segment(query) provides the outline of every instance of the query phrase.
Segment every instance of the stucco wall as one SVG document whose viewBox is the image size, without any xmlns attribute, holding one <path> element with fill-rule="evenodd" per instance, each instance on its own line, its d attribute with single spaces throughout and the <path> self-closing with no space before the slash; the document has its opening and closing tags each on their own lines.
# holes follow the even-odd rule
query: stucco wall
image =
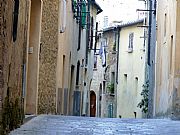
<svg viewBox="0 0 180 135">
<path fill-rule="evenodd" d="M 121 29 L 120 33 L 119 54 L 118 82 L 119 82 L 117 86 L 117 118 L 119 115 L 123 118 L 135 118 L 134 112 L 136 112 L 137 116 L 137 118 L 141 118 L 142 117 L 142 113 L 140 109 L 137 106 L 141 99 L 142 98 L 140 94 L 142 90 L 142 87 L 144 83 L 145 63 L 145 56 L 143 40 L 144 39 L 140 38 L 143 34 L 143 28 L 137 27 L 137 24 L 133 26 L 125 27 Z M 128 53 L 129 38 L 129 34 L 134 31 L 133 51 L 132 53 Z M 138 79 L 137 89 L 134 87 L 136 87 L 135 80 L 136 76 Z M 127 76 L 127 82 L 125 82 L 125 73 Z"/>
<path fill-rule="evenodd" d="M 70 1 L 66 3 L 66 28 L 64 32 L 58 34 L 58 40 L 59 46 L 57 64 L 57 75 L 56 80 L 57 84 L 56 88 L 57 92 L 57 107 L 58 113 L 60 113 L 66 115 L 73 115 L 73 106 L 74 102 L 80 102 L 80 106 L 79 105 L 78 109 L 80 108 L 80 114 L 85 113 L 86 104 L 87 100 L 88 89 L 89 89 L 92 76 L 92 68 L 93 64 L 92 60 L 92 52 L 94 51 L 89 52 L 89 57 L 88 55 L 89 61 L 88 65 L 86 68 L 88 67 L 88 69 L 85 69 L 86 50 L 86 29 L 81 29 L 80 49 L 78 51 L 78 44 L 79 28 L 79 24 L 75 18 L 74 19 L 74 14 L 72 10 L 72 5 L 71 1 Z M 80 63 L 79 82 L 78 86 L 76 86 L 77 66 L 78 60 Z M 67 112 L 68 113 L 63 113 L 66 109 L 64 103 L 66 103 L 68 107 Z M 78 93 L 80 94 L 80 99 L 78 99 L 74 95 Z M 65 90 L 66 89 L 68 94 L 67 97 L 64 96 Z M 73 75 L 70 73 L 72 73 L 71 69 L 72 65 L 74 68 Z M 59 18 L 59 22 L 60 24 L 62 20 L 60 20 L 61 16 L 61 14 L 60 14 Z M 87 70 L 86 73 L 85 75 L 85 70 Z M 61 5 L 58 6 L 61 8 Z M 86 86 L 84 85 L 86 82 Z M 74 110 L 76 111 L 75 107 Z M 61 11 L 61 9 L 58 10 Z M 63 59 L 64 56 L 64 61 Z M 64 67 L 63 65 L 64 62 Z"/>
<path fill-rule="evenodd" d="M 180 14 L 179 7 L 179 1 L 169 1 L 159 0 L 158 5 L 158 12 L 157 21 L 158 25 L 157 34 L 157 52 L 156 56 L 157 60 L 156 71 L 156 91 L 155 95 L 156 99 L 155 103 L 155 114 L 153 114 L 157 117 L 179 117 L 180 113 L 179 91 L 179 37 L 179 21 L 178 19 Z M 165 18 L 165 13 L 166 15 L 166 21 Z"/>
<path fill-rule="evenodd" d="M 64 100 L 66 100 L 67 98 L 68 114 L 72 115 L 73 93 L 73 92 L 75 89 L 75 83 L 77 59 L 77 55 L 78 37 L 78 31 L 79 33 L 78 26 L 79 26 L 75 19 L 72 17 L 74 17 L 74 13 L 72 11 L 72 5 L 71 1 L 66 3 L 66 15 L 67 13 L 66 20 L 66 27 L 64 32 L 62 33 L 59 32 L 58 34 L 59 38 L 58 40 L 59 44 L 58 56 L 57 65 L 57 93 L 62 93 L 58 96 L 57 94 L 57 100 L 59 100 L 59 102 L 57 102 L 57 108 L 59 108 L 58 113 L 61 113 L 65 115 L 68 115 L 63 113 L 64 112 Z M 64 97 L 64 89 L 68 89 L 68 97 Z M 71 75 L 71 68 L 72 64 L 74 67 L 74 75 Z M 59 24 L 60 24 L 62 20 L 60 15 L 59 20 Z M 59 5 L 59 12 L 61 12 L 61 5 Z M 71 76 L 73 76 L 72 80 L 71 81 Z M 64 63 L 64 69 L 63 66 L 63 61 Z M 63 59 L 64 56 L 64 61 Z"/>
<path fill-rule="evenodd" d="M 37 114 L 37 102 L 38 92 L 39 66 L 39 57 L 40 45 L 41 27 L 42 6 L 42 2 L 39 0 L 38 1 L 32 0 L 30 3 L 29 1 L 30 9 L 28 10 L 30 15 L 29 18 L 30 21 L 26 24 L 28 25 L 29 23 L 29 41 L 27 63 L 27 83 L 26 102 L 26 106 L 25 113 L 28 114 Z"/>
</svg>

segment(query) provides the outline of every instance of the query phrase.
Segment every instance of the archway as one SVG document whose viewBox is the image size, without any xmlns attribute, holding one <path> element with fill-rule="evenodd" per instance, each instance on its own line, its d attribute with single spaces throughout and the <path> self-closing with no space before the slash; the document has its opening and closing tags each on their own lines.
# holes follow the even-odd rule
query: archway
<svg viewBox="0 0 180 135">
<path fill-rule="evenodd" d="M 91 91 L 90 94 L 90 117 L 95 117 L 96 115 L 96 95 L 94 91 Z"/>
</svg>

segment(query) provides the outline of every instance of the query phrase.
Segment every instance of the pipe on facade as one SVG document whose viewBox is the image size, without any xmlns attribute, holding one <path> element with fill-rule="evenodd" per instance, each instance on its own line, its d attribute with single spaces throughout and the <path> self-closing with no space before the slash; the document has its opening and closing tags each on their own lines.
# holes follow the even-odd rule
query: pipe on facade
<svg viewBox="0 0 180 135">
<path fill-rule="evenodd" d="M 151 65 L 150 62 L 150 56 L 151 50 L 150 52 L 151 46 L 151 32 L 152 18 L 152 12 L 150 11 L 149 14 L 149 21 L 148 19 L 149 23 L 148 36 L 148 63 L 146 63 L 150 66 Z M 153 1 L 149 0 L 149 10 L 151 10 L 152 10 L 152 2 Z"/>
<path fill-rule="evenodd" d="M 119 64 L 119 53 L 120 39 L 120 34 L 121 28 L 118 27 L 117 30 L 118 28 L 118 37 L 117 41 L 118 39 L 117 50 L 117 58 L 116 71 L 117 71 L 116 76 L 116 82 L 118 85 L 118 76 L 119 70 L 118 72 Z"/>
<path fill-rule="evenodd" d="M 82 22 L 81 17 L 82 17 L 81 13 L 82 5 L 80 3 L 80 9 L 79 14 L 80 12 L 79 21 L 79 27 L 78 40 L 78 46 L 77 51 L 81 50 L 80 49 L 81 43 L 81 30 Z M 78 1 L 79 4 L 82 0 L 79 1 L 79 0 Z"/>
<path fill-rule="evenodd" d="M 87 6 L 88 4 L 87 17 L 87 23 L 86 36 L 86 67 L 88 63 L 88 56 L 89 42 L 89 37 L 90 23 L 90 8 L 91 0 L 86 1 L 88 2 Z"/>
</svg>

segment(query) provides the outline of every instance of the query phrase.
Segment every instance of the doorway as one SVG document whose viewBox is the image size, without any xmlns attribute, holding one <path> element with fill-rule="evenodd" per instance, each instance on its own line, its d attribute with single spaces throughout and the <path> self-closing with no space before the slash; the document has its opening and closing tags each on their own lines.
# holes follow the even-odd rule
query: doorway
<svg viewBox="0 0 180 135">
<path fill-rule="evenodd" d="M 94 91 L 91 91 L 90 94 L 90 117 L 95 117 L 96 115 L 96 95 Z"/>
</svg>

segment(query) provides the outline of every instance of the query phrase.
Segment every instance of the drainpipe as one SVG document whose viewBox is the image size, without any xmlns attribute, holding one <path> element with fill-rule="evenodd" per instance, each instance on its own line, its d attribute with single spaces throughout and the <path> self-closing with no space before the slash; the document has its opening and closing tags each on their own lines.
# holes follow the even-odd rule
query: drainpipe
<svg viewBox="0 0 180 135">
<path fill-rule="evenodd" d="M 120 41 L 120 34 L 121 28 L 118 27 L 117 29 L 118 33 L 118 37 L 117 42 L 118 40 L 117 49 L 117 57 L 116 70 L 116 86 L 118 83 L 118 78 L 119 68 L 118 70 L 119 66 L 119 55 Z M 118 105 L 117 96 L 117 85 L 116 88 L 116 96 L 115 94 L 116 99 L 115 100 L 116 104 L 116 108 L 115 113 L 116 111 L 116 118 L 117 116 L 117 103 Z"/>
<path fill-rule="evenodd" d="M 83 83 L 84 87 L 83 103 L 82 112 L 82 116 L 86 116 L 89 115 L 85 113 L 87 113 L 86 111 L 87 105 L 87 101 L 88 87 L 89 87 L 88 85 L 88 81 L 89 81 L 86 74 L 87 70 L 86 68 L 88 64 L 88 56 L 89 42 L 89 37 L 90 23 L 90 3 L 91 5 L 90 1 L 92 0 L 88 0 L 87 3 L 87 7 L 88 5 L 87 10 L 87 21 L 86 36 L 86 49 L 85 64 L 85 82 Z"/>
<path fill-rule="evenodd" d="M 87 17 L 87 23 L 86 36 L 86 64 L 85 64 L 87 67 L 88 63 L 88 56 L 89 42 L 89 37 L 90 23 L 90 8 L 91 0 L 86 1 L 88 2 L 87 5 L 88 3 Z"/>
<path fill-rule="evenodd" d="M 152 17 L 152 13 L 153 12 L 149 11 L 149 21 L 148 19 L 149 23 L 148 36 L 148 60 L 147 64 L 150 66 L 151 65 L 150 62 L 150 56 L 151 50 L 150 52 L 151 46 L 151 31 Z M 152 2 L 153 1 L 149 0 L 149 10 L 152 10 Z"/>
<path fill-rule="evenodd" d="M 120 44 L 120 34 L 121 28 L 118 27 L 117 30 L 118 28 L 118 37 L 117 41 L 118 39 L 117 50 L 117 58 L 116 71 L 117 71 L 116 78 L 116 82 L 118 85 L 118 74 L 119 60 L 119 50 L 120 46 L 119 48 Z"/>
<path fill-rule="evenodd" d="M 82 6 L 81 1 L 83 0 L 78 0 L 78 4 L 80 4 L 79 15 L 80 13 L 79 20 L 79 31 L 78 35 L 79 33 L 78 38 L 78 46 L 77 51 L 81 50 L 80 49 L 81 41 L 81 28 L 82 24 L 81 15 L 82 17 L 81 12 Z"/>
</svg>

